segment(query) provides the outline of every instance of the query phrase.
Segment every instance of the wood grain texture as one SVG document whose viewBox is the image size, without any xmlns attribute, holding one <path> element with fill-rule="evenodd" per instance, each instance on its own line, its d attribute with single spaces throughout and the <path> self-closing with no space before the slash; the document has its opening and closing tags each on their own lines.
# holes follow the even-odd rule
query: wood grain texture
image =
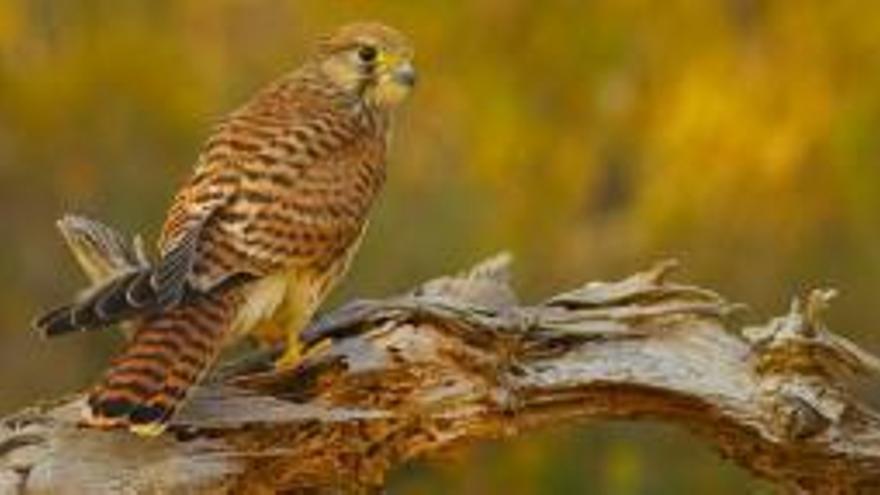
<svg viewBox="0 0 880 495">
<path fill-rule="evenodd" d="M 406 295 L 351 303 L 313 325 L 303 336 L 315 344 L 303 365 L 286 372 L 266 371 L 271 355 L 252 355 L 220 367 L 174 421 L 174 430 L 148 441 L 124 432 L 77 429 L 79 396 L 35 406 L 3 420 L 0 429 L 0 493 L 228 493 L 369 492 L 381 490 L 391 470 L 415 459 L 438 459 L 483 440 L 514 437 L 526 431 L 590 419 L 654 419 L 681 425 L 716 447 L 721 454 L 793 493 L 876 493 L 880 484 L 880 417 L 856 398 L 850 387 L 852 376 L 876 371 L 876 359 L 827 329 L 818 316 L 831 294 L 819 291 L 795 301 L 790 312 L 761 325 L 743 325 L 731 316 L 739 309 L 708 290 L 668 281 L 668 263 L 617 282 L 593 282 L 534 305 L 519 305 L 508 283 L 506 260 L 496 258 L 468 272 L 427 282 Z"/>
</svg>

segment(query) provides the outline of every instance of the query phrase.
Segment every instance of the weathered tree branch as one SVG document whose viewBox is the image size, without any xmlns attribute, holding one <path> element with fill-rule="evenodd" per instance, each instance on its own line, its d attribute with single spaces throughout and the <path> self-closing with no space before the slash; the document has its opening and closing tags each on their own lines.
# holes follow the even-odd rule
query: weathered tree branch
<svg viewBox="0 0 880 495">
<path fill-rule="evenodd" d="M 879 369 L 876 359 L 826 329 L 818 315 L 832 294 L 818 291 L 794 303 L 790 313 L 761 326 L 737 329 L 728 315 L 737 308 L 710 291 L 667 281 L 668 263 L 616 283 L 592 283 L 534 306 L 519 306 L 507 281 L 507 261 L 502 257 L 486 262 L 466 274 L 434 280 L 405 295 L 384 300 L 355 302 L 330 315 L 305 332 L 314 347 L 300 367 L 284 372 L 272 371 L 266 354 L 224 365 L 178 417 L 172 433 L 148 441 L 124 432 L 85 430 L 76 425 L 81 398 L 75 397 L 33 407 L 3 420 L 0 426 L 0 493 L 273 493 L 277 491 L 369 491 L 382 486 L 390 470 L 413 459 L 430 459 L 485 439 L 507 438 L 528 430 L 587 419 L 654 418 L 682 425 L 713 444 L 727 457 L 796 493 L 876 493 L 880 488 L 880 417 L 852 395 L 850 376 Z"/>
</svg>

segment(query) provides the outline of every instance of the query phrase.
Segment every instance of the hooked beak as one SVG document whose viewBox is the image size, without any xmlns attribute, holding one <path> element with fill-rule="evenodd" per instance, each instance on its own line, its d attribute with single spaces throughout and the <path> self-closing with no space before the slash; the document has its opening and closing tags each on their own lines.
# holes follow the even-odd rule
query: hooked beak
<svg viewBox="0 0 880 495">
<path fill-rule="evenodd" d="M 398 83 L 407 87 L 411 87 L 415 86 L 417 78 L 416 72 L 413 66 L 410 62 L 401 63 L 393 72 L 392 75 L 393 80 Z"/>
</svg>

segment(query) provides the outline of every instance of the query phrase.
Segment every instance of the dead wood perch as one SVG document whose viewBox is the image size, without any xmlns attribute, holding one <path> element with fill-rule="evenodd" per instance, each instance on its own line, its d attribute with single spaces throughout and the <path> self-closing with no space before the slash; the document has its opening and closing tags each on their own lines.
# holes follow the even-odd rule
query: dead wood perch
<svg viewBox="0 0 880 495">
<path fill-rule="evenodd" d="M 725 456 L 795 493 L 880 493 L 880 417 L 857 400 L 848 387 L 850 375 L 877 369 L 877 360 L 826 329 L 817 315 L 832 294 L 818 291 L 794 303 L 790 313 L 761 326 L 735 330 L 727 315 L 734 307 L 710 291 L 667 281 L 668 263 L 615 283 L 591 283 L 533 306 L 519 306 L 507 281 L 508 264 L 504 257 L 492 259 L 463 275 L 436 279 L 401 297 L 352 303 L 318 322 L 305 336 L 316 345 L 302 366 L 283 374 L 267 370 L 268 355 L 224 365 L 176 420 L 174 432 L 153 440 L 142 440 L 124 432 L 88 431 L 75 426 L 80 397 L 34 407 L 3 420 L 0 429 L 0 494 L 65 493 L 196 493 L 359 492 L 379 490 L 391 469 L 414 459 L 429 459 L 480 440 L 511 437 L 528 430 L 587 419 L 654 418 L 682 425 L 713 444 Z"/>
</svg>

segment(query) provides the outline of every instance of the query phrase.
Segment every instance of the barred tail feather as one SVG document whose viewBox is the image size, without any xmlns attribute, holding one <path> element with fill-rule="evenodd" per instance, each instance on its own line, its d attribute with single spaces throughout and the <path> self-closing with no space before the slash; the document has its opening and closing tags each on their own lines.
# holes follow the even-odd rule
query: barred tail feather
<svg viewBox="0 0 880 495">
<path fill-rule="evenodd" d="M 101 382 L 89 395 L 85 423 L 97 427 L 126 427 L 137 434 L 154 435 L 161 433 L 173 415 L 185 400 L 193 385 L 200 381 L 218 355 L 224 343 L 238 305 L 235 290 L 224 294 L 211 294 L 194 297 L 174 309 L 144 318 L 124 352 L 115 360 Z"/>
</svg>

